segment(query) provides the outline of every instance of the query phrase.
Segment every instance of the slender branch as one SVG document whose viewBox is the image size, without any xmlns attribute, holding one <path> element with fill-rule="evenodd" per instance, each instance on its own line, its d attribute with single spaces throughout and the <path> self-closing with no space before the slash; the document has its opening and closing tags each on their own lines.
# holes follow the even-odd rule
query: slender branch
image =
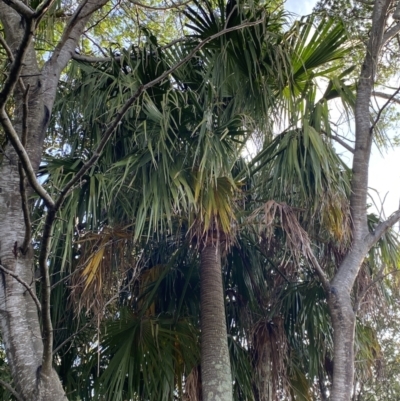
<svg viewBox="0 0 400 401">
<path fill-rule="evenodd" d="M 375 91 L 374 92 L 373 90 L 372 95 L 378 97 L 385 99 L 388 99 L 395 103 L 400 104 L 400 99 L 396 98 L 392 95 L 387 94 L 383 92 Z"/>
<path fill-rule="evenodd" d="M 104 55 L 102 56 L 106 58 L 108 57 L 107 53 L 103 50 L 101 46 L 92 39 L 87 33 L 83 33 L 83 36 L 87 38 L 93 45 L 99 49 L 99 51 Z"/>
<path fill-rule="evenodd" d="M 225 29 L 209 37 L 202 41 L 185 57 L 158 77 L 144 85 L 140 86 L 136 91 L 133 96 L 131 96 L 117 113 L 114 119 L 102 135 L 102 139 L 91 157 L 65 186 L 55 204 L 55 210 L 59 209 L 69 191 L 98 160 L 104 148 L 117 126 L 131 106 L 140 96 L 146 90 L 161 82 L 180 67 L 186 63 L 200 50 L 208 43 L 213 40 L 230 32 L 257 25 L 263 22 L 263 18 L 257 21 L 244 23 L 238 26 Z"/>
<path fill-rule="evenodd" d="M 172 6 L 160 7 L 152 6 L 144 4 L 134 0 L 128 0 L 130 3 L 139 7 L 152 10 L 160 11 L 164 11 L 176 8 L 179 8 L 193 2 L 193 0 L 188 0 L 184 2 L 171 5 Z"/>
<path fill-rule="evenodd" d="M 354 148 L 353 148 L 349 145 L 343 140 L 339 137 L 333 134 L 331 134 L 328 136 L 337 142 L 347 150 L 352 153 L 356 152 L 355 151 Z"/>
<path fill-rule="evenodd" d="M 62 52 L 64 47 L 67 42 L 72 39 L 76 42 L 77 41 L 74 37 L 73 33 L 80 22 L 85 20 L 96 11 L 102 7 L 106 4 L 108 0 L 100 0 L 94 1 L 83 0 L 78 7 L 68 22 L 65 28 L 61 38 L 48 62 L 50 65 L 56 62 Z"/>
<path fill-rule="evenodd" d="M 53 355 L 54 355 L 65 345 L 69 342 L 73 340 L 76 336 L 88 327 L 92 322 L 88 322 L 80 329 L 70 336 L 53 350 Z"/>
<path fill-rule="evenodd" d="M 52 5 L 55 1 L 56 0 L 43 0 L 36 9 L 33 17 L 35 18 L 36 22 L 36 26 L 37 26 L 44 15 Z"/>
<path fill-rule="evenodd" d="M 5 3 L 16 11 L 21 15 L 28 19 L 30 19 L 34 16 L 35 12 L 29 7 L 21 1 L 17 0 L 3 0 L 4 2 Z"/>
<path fill-rule="evenodd" d="M 109 57 L 98 57 L 88 56 L 77 54 L 76 53 L 72 55 L 72 58 L 77 61 L 84 62 L 92 63 L 103 62 L 108 62 L 112 60 L 114 58 Z M 117 57 L 115 58 L 116 60 L 117 58 Z"/>
<path fill-rule="evenodd" d="M 315 271 L 316 271 L 318 276 L 325 291 L 328 293 L 328 292 L 330 288 L 330 283 L 325 273 L 319 263 L 312 250 L 310 246 L 308 245 L 306 250 L 306 254 L 311 262 L 313 266 Z"/>
<path fill-rule="evenodd" d="M 21 163 L 19 161 L 18 166 L 20 181 L 20 186 L 21 202 L 24 219 L 25 229 L 24 241 L 21 247 L 21 252 L 25 255 L 28 249 L 31 242 L 32 234 L 30 214 L 29 205 L 26 188 L 25 183 L 25 174 Z"/>
<path fill-rule="evenodd" d="M 3 109 L 9 97 L 13 92 L 16 84 L 19 79 L 19 75 L 22 69 L 23 65 L 23 60 L 26 53 L 28 49 L 34 33 L 34 21 L 29 19 L 25 22 L 26 26 L 23 37 L 20 44 L 15 57 L 13 61 L 7 78 L 0 93 L 0 108 Z"/>
<path fill-rule="evenodd" d="M 55 203 L 51 197 L 44 188 L 37 180 L 35 172 L 30 161 L 30 159 L 24 147 L 21 142 L 17 134 L 3 107 L 0 111 L 0 120 L 8 137 L 14 148 L 25 171 L 29 183 L 35 191 L 43 200 L 48 208 L 52 209 Z"/>
<path fill-rule="evenodd" d="M 24 218 L 25 228 L 25 234 L 23 243 L 21 248 L 24 255 L 26 253 L 30 244 L 31 240 L 31 224 L 29 206 L 25 182 L 25 174 L 21 163 L 19 160 L 18 167 L 20 178 L 20 187 L 21 201 Z M 23 105 L 22 128 L 22 144 L 25 148 L 28 135 L 28 125 L 27 121 L 28 117 L 28 106 L 29 84 L 25 90 L 23 94 Z M 24 85 L 21 78 L 20 79 L 22 88 Z"/>
<path fill-rule="evenodd" d="M 371 247 L 376 243 L 385 232 L 400 220 L 400 209 L 395 212 L 386 220 L 378 224 L 375 228 L 374 232 L 369 234 L 367 240 Z"/>
<path fill-rule="evenodd" d="M 48 263 L 49 252 L 52 233 L 56 213 L 56 209 L 50 209 L 47 213 L 44 226 L 38 262 L 41 276 L 42 289 L 41 294 L 41 298 L 42 312 L 41 310 L 42 324 L 43 350 L 42 363 L 42 370 L 43 374 L 47 375 L 51 374 L 52 369 L 53 343 L 53 327 L 52 325 L 50 307 L 51 287 Z"/>
<path fill-rule="evenodd" d="M 390 104 L 395 97 L 399 92 L 400 90 L 400 86 L 388 99 L 386 103 L 380 108 L 378 113 L 370 128 L 370 132 L 373 133 L 373 131 L 377 123 L 378 123 L 383 112 Z"/>
<path fill-rule="evenodd" d="M 0 379 L 0 385 L 3 387 L 8 391 L 15 397 L 17 401 L 23 401 L 23 400 L 21 396 L 11 385 Z"/>
<path fill-rule="evenodd" d="M 396 25 L 391 28 L 387 30 L 383 36 L 382 44 L 384 45 L 386 43 L 391 39 L 397 34 L 400 32 L 400 23 L 397 23 Z"/>
<path fill-rule="evenodd" d="M 14 278 L 17 282 L 18 282 L 28 291 L 36 305 L 39 311 L 41 311 L 41 305 L 38 298 L 37 297 L 32 288 L 29 284 L 22 279 L 15 273 L 0 264 L 0 270 Z"/>
</svg>

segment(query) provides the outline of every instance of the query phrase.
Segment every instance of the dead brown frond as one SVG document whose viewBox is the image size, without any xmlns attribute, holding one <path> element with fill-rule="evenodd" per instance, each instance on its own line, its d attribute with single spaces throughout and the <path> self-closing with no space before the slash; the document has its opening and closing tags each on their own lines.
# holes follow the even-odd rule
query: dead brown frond
<svg viewBox="0 0 400 401">
<path fill-rule="evenodd" d="M 252 336 L 253 362 L 255 373 L 255 385 L 258 401 L 270 401 L 277 400 L 279 395 L 285 394 L 289 388 L 287 374 L 288 346 L 285 331 L 283 325 L 283 318 L 276 317 L 271 320 L 262 319 L 255 325 Z"/>
<path fill-rule="evenodd" d="M 185 391 L 184 400 L 187 401 L 200 401 L 201 399 L 201 375 L 200 366 L 195 366 L 191 371 L 185 380 Z"/>
<path fill-rule="evenodd" d="M 104 227 L 99 233 L 89 232 L 79 238 L 76 244 L 80 254 L 78 259 L 83 261 L 76 268 L 70 283 L 72 289 L 70 300 L 74 308 L 78 312 L 84 310 L 100 317 L 104 314 L 105 308 L 118 298 L 118 294 L 124 284 L 129 285 L 129 283 L 125 283 L 128 269 L 132 269 L 132 274 L 128 275 L 135 280 L 139 269 L 140 255 L 137 255 L 132 248 L 132 235 L 126 228 Z"/>
<path fill-rule="evenodd" d="M 311 248 L 311 243 L 308 234 L 301 226 L 296 214 L 297 210 L 283 202 L 278 202 L 271 200 L 264 204 L 264 206 L 255 210 L 250 218 L 259 221 L 261 230 L 264 225 L 268 240 L 271 240 L 274 236 L 276 227 L 280 227 L 284 233 L 286 244 L 297 263 L 302 255 L 310 262 L 312 267 L 316 270 L 320 278 L 324 278 L 324 273 L 315 256 Z M 259 217 L 262 213 L 264 214 L 263 222 Z"/>
</svg>

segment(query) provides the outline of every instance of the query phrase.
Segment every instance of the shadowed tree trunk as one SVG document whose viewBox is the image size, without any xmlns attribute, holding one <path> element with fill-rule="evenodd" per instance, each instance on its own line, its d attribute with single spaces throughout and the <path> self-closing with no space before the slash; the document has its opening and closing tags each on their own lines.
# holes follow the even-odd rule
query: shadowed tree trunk
<svg viewBox="0 0 400 401">
<path fill-rule="evenodd" d="M 41 307 L 43 327 L 39 324 L 38 300 L 34 301 L 34 261 L 29 229 L 30 223 L 24 215 L 20 184 L 19 158 L 9 142 L 2 150 L 4 154 L 0 169 L 0 326 L 7 357 L 15 387 L 15 397 L 20 400 L 60 401 L 66 398 L 61 382 L 52 367 L 52 334 L 49 299 L 50 283 L 44 279 L 42 274 L 43 293 Z M 44 139 L 55 97 L 60 74 L 70 60 L 87 21 L 93 12 L 105 4 L 105 0 L 85 2 L 78 8 L 67 25 L 68 26 L 57 47 L 41 70 L 38 65 L 35 50 L 32 42 L 34 33 L 41 11 L 35 12 L 20 1 L 11 2 L 14 8 L 7 5 L 5 1 L 0 1 L 0 19 L 4 29 L 7 52 L 11 62 L 10 72 L 0 94 L 0 121 L 9 136 L 12 130 L 25 148 L 34 177 L 41 159 Z M 7 101 L 13 95 L 12 120 L 11 122 L 6 111 Z M 52 2 L 43 2 L 43 14 Z M 22 76 L 22 80 L 16 81 L 18 74 Z M 27 189 L 28 195 L 33 190 Z"/>
<path fill-rule="evenodd" d="M 209 243 L 200 251 L 201 263 L 200 269 L 201 285 L 201 365 L 202 387 L 202 401 L 232 401 L 232 380 L 228 347 L 224 297 L 222 279 L 220 247 L 218 243 Z"/>
<path fill-rule="evenodd" d="M 333 383 L 330 395 L 331 401 L 350 401 L 353 392 L 354 372 L 354 352 L 355 316 L 361 299 L 352 301 L 351 294 L 355 281 L 363 261 L 371 247 L 380 239 L 383 234 L 399 220 L 400 211 L 395 212 L 389 219 L 377 226 L 374 232 L 369 231 L 367 220 L 368 174 L 371 150 L 375 128 L 371 122 L 370 110 L 371 96 L 374 84 L 379 60 L 383 46 L 400 30 L 399 22 L 385 31 L 391 0 L 375 0 L 370 33 L 365 56 L 358 82 L 355 112 L 355 145 L 352 172 L 350 208 L 352 223 L 352 241 L 351 248 L 330 284 L 324 285 L 328 295 L 328 302 L 334 334 L 334 360 Z"/>
</svg>

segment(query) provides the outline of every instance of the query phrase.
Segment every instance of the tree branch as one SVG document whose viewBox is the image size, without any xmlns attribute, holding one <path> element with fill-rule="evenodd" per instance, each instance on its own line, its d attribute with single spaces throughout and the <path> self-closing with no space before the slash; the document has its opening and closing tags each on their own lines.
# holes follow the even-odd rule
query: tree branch
<svg viewBox="0 0 400 401">
<path fill-rule="evenodd" d="M 152 6 L 141 3 L 134 0 L 128 0 L 130 3 L 134 5 L 139 7 L 148 9 L 153 10 L 160 11 L 164 11 L 176 8 L 179 8 L 193 2 L 193 0 L 188 0 L 184 2 L 171 5 L 171 6 L 162 7 Z"/>
<path fill-rule="evenodd" d="M 369 243 L 371 248 L 380 238 L 384 233 L 400 220 L 400 209 L 399 209 L 390 216 L 387 220 L 380 223 L 376 226 L 374 232 L 369 234 L 368 237 L 368 245 Z"/>
<path fill-rule="evenodd" d="M 23 60 L 28 49 L 34 33 L 34 23 L 32 19 L 26 20 L 26 26 L 23 37 L 19 46 L 15 57 L 13 61 L 7 78 L 0 93 L 0 109 L 4 109 L 4 107 L 9 97 L 13 92 L 23 66 Z M 6 50 L 8 53 L 7 48 L 8 46 L 6 46 Z"/>
<path fill-rule="evenodd" d="M 55 203 L 51 197 L 44 188 L 37 180 L 36 175 L 31 163 L 30 159 L 15 130 L 8 116 L 3 108 L 0 112 L 0 120 L 8 137 L 14 148 L 25 171 L 27 179 L 32 187 L 35 191 L 45 203 L 48 208 L 50 209 L 54 208 Z"/>
<path fill-rule="evenodd" d="M 84 326 L 80 329 L 70 336 L 53 350 L 53 355 L 54 355 L 65 345 L 69 342 L 73 340 L 74 338 L 75 337 L 89 326 L 90 326 L 91 322 L 87 322 L 89 323 L 84 324 Z"/>
<path fill-rule="evenodd" d="M 22 397 L 18 394 L 14 388 L 9 384 L 0 379 L 0 385 L 6 389 L 8 391 L 15 397 L 17 401 L 23 401 Z"/>
<path fill-rule="evenodd" d="M 114 58 L 109 57 L 101 57 L 87 56 L 74 53 L 72 56 L 73 59 L 80 62 L 94 63 L 101 62 L 108 62 L 112 60 Z M 116 60 L 117 58 L 117 57 L 115 58 Z"/>
<path fill-rule="evenodd" d="M 24 287 L 28 291 L 31 296 L 37 307 L 39 312 L 41 311 L 41 305 L 38 298 L 37 297 L 32 288 L 29 284 L 22 279 L 16 274 L 2 265 L 0 263 L 0 270 L 9 275 L 12 277 Z"/>
<path fill-rule="evenodd" d="M 17 0 L 3 0 L 5 4 L 6 4 L 12 8 L 27 19 L 32 19 L 35 13 L 31 8 L 26 5 L 21 1 Z"/>
<path fill-rule="evenodd" d="M 30 213 L 28 205 L 28 200 L 25 182 L 25 175 L 22 164 L 19 160 L 18 167 L 20 179 L 20 187 L 21 201 L 24 218 L 25 228 L 25 234 L 23 243 L 21 247 L 23 254 L 26 254 L 31 241 L 31 226 Z M 26 143 L 28 135 L 28 106 L 29 84 L 23 94 L 23 105 L 22 128 L 22 146 L 26 147 Z M 24 89 L 24 85 L 21 78 L 20 79 L 22 88 Z"/>
<path fill-rule="evenodd" d="M 328 294 L 330 287 L 330 283 L 326 275 L 315 256 L 310 246 L 307 246 L 306 254 L 311 262 L 311 263 L 318 275 L 322 285 L 327 294 Z"/>
<path fill-rule="evenodd" d="M 343 140 L 339 137 L 333 134 L 331 134 L 328 136 L 337 142 L 347 150 L 352 153 L 354 154 L 355 150 Z"/>
<path fill-rule="evenodd" d="M 373 91 L 372 94 L 373 96 L 378 97 L 385 99 L 388 99 L 395 103 L 400 104 L 400 99 L 394 97 L 394 96 L 398 91 L 396 91 L 394 95 L 389 95 L 389 94 L 382 92 L 377 91 Z"/>
<path fill-rule="evenodd" d="M 396 25 L 391 28 L 387 30 L 383 36 L 382 44 L 384 45 L 385 44 L 390 40 L 397 34 L 400 32 L 400 23 L 397 23 Z"/>
<path fill-rule="evenodd" d="M 44 84 L 44 90 L 43 92 L 45 104 L 51 113 L 55 98 L 57 86 L 61 73 L 73 56 L 82 34 L 88 21 L 93 13 L 105 5 L 110 0 L 82 0 L 65 27 L 61 38 L 50 58 L 45 64 L 43 68 Z"/>
<path fill-rule="evenodd" d="M 400 86 L 388 99 L 386 103 L 380 108 L 377 115 L 370 128 L 370 132 L 373 133 L 373 131 L 376 125 L 379 121 L 383 111 L 387 108 L 392 101 L 399 92 L 400 90 Z"/>
<path fill-rule="evenodd" d="M 52 368 L 52 358 L 53 354 L 52 350 L 53 344 L 53 327 L 52 325 L 50 308 L 51 304 L 50 300 L 51 296 L 51 286 L 48 265 L 48 259 L 53 227 L 56 214 L 56 212 L 54 208 L 47 212 L 43 232 L 38 262 L 41 276 L 42 289 L 41 294 L 41 298 L 42 312 L 41 310 L 42 324 L 43 350 L 42 363 L 42 372 L 46 375 L 51 374 Z"/>
</svg>

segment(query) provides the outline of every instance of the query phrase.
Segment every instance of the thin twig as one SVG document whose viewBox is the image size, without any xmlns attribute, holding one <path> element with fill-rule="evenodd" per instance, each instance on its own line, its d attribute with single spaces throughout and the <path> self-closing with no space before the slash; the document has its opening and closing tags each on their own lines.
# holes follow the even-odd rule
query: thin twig
<svg viewBox="0 0 400 401">
<path fill-rule="evenodd" d="M 0 264 L 0 269 L 5 273 L 11 276 L 12 277 L 22 285 L 24 286 L 31 296 L 37 307 L 40 312 L 41 310 L 41 305 L 38 298 L 37 297 L 32 288 L 29 284 L 22 279 L 15 273 Z"/>
<path fill-rule="evenodd" d="M 93 322 L 88 322 L 80 329 L 70 336 L 53 350 L 53 356 L 65 345 L 69 342 L 73 340 L 74 338 L 75 337 L 89 326 Z"/>
<path fill-rule="evenodd" d="M 8 391 L 15 397 L 17 401 L 23 401 L 22 397 L 20 395 L 11 385 L 0 379 L 0 385 L 6 389 Z"/>
<path fill-rule="evenodd" d="M 375 119 L 370 128 L 370 132 L 372 133 L 377 123 L 379 122 L 381 115 L 383 112 L 395 98 L 395 97 L 400 91 L 400 86 L 388 99 L 386 103 L 380 109 Z"/>
</svg>

